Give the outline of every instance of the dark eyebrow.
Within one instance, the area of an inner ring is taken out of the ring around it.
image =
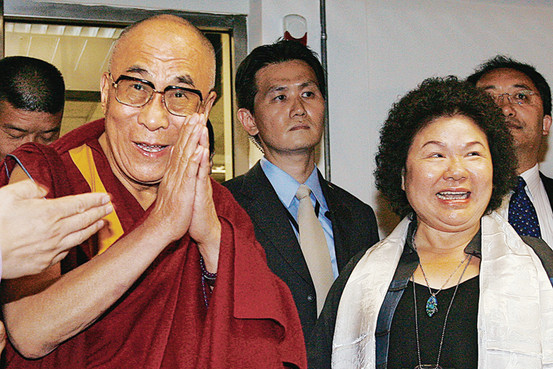
[[[529,86],[525,84],[516,84],[512,87],[524,89],[532,91],[534,90]]]
[[[431,141],[425,142],[422,146],[421,148],[423,148],[429,145],[436,145],[441,147],[445,147],[447,145],[446,144],[440,141],[432,140]],[[478,141],[470,141],[472,142],[468,142],[462,146],[466,148],[476,145],[478,145],[483,147],[485,146],[482,142]]]
[[[30,131],[26,129],[24,129],[20,127],[14,126],[10,124],[6,124],[4,127],[5,129],[10,130],[14,130],[18,132],[25,133],[29,133]],[[49,130],[43,131],[41,132],[44,133],[55,133],[60,131],[61,127],[59,126]]]
[[[471,141],[473,142],[469,142],[464,145],[464,147],[468,148],[469,147],[477,145],[480,146],[485,147],[484,143],[480,141]]]
[[[268,93],[275,92],[285,91],[289,89],[291,87],[287,86],[276,85],[269,88]],[[300,84],[299,87],[301,89],[311,86],[316,86],[318,89],[318,84],[315,82],[310,80]]]
[[[59,125],[58,127],[48,130],[47,130],[42,133],[55,133],[60,131],[61,127]]]
[[[190,75],[186,74],[188,75],[180,76],[176,77],[179,83],[187,84],[191,86],[195,87],[194,81],[193,80]]]
[[[426,146],[434,144],[435,145],[442,147],[446,146],[445,145],[443,142],[434,140],[432,140],[424,143],[421,147],[422,148],[426,147]]]
[[[525,84],[521,83],[517,84],[515,84],[511,87],[516,88],[524,89],[532,91],[534,90],[529,86]],[[482,89],[486,90],[490,89],[494,89],[498,88],[494,85],[486,85],[488,86],[483,86]]]
[[[318,89],[318,83],[314,82],[316,81],[308,80],[310,81],[307,81],[301,84],[300,87],[303,88],[313,85],[317,87]]]
[[[138,66],[132,66],[125,70],[127,71],[125,72],[136,73],[143,75],[149,74],[147,70]]]
[[[269,89],[269,92],[277,91],[278,92],[288,90],[288,87],[286,86],[274,86]]]
[[[24,133],[28,133],[29,131],[20,127],[14,126],[8,123],[9,124],[4,125],[4,129],[11,130],[13,130]]]

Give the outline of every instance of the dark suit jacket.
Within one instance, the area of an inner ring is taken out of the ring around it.
[[[553,210],[553,179],[550,178],[545,176],[544,174],[540,172],[540,177],[543,183],[552,208]]]
[[[254,226],[256,237],[265,250],[270,269],[286,283],[291,291],[298,310],[306,342],[317,319],[315,289],[296,236],[286,214],[286,210],[258,162],[253,168],[243,175],[223,183],[231,192],[239,203],[250,216]],[[379,241],[376,219],[372,208],[344,190],[323,179],[319,172],[320,182],[330,213],[339,272],[358,251]]]

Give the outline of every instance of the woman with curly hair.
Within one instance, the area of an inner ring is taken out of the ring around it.
[[[354,259],[333,286],[311,340],[313,349],[309,353],[310,368],[467,368],[553,368],[553,288],[550,279],[553,275],[553,252],[542,240],[519,236],[509,224],[495,212],[514,184],[516,163],[510,135],[499,110],[487,94],[453,77],[427,79],[393,106],[382,129],[375,174],[377,187],[389,200],[394,211],[404,218],[388,237]]]

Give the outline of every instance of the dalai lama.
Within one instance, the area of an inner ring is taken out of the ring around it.
[[[115,211],[106,219],[110,225],[71,252],[68,257],[38,276],[2,282],[3,313],[10,341],[7,351],[7,368],[257,368],[307,367],[300,324],[289,290],[266,266],[263,251],[256,241],[250,220],[226,189],[209,179],[208,137],[205,122],[214,102],[215,60],[213,47],[199,30],[178,16],[158,15],[127,28],[116,43],[111,57],[109,69],[101,78],[101,100],[105,118],[88,124],[68,134],[49,147],[28,143],[5,162],[11,178],[3,178],[3,184],[30,177],[49,188],[48,198],[100,190],[110,193]]]

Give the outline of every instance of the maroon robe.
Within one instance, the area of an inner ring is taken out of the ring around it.
[[[263,250],[255,239],[253,227],[248,216],[225,188],[212,180],[214,202],[222,228],[221,244],[217,280],[207,309],[204,300],[198,249],[187,233],[180,241],[169,245],[125,294],[91,326],[59,346],[55,351],[38,360],[26,360],[9,344],[6,350],[6,368],[44,368],[69,369],[90,368],[139,369],[162,368],[258,368],[307,367],[301,326],[295,306],[287,286],[268,270]],[[114,176],[98,142],[98,138],[104,131],[104,120],[99,120],[72,131],[50,146],[27,144],[14,153],[35,180],[51,189],[48,198],[91,191],[67,151],[86,143],[92,150],[95,163],[102,182],[110,194],[125,234],[140,224],[147,215],[136,200]],[[96,236],[86,243],[72,250],[62,264],[62,274],[77,267],[94,256],[98,249]],[[3,169],[0,181],[4,185],[8,180]],[[14,166],[14,159],[7,159],[9,170]]]

